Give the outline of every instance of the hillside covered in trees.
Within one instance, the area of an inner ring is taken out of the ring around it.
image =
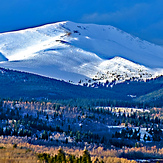
[[[0,97],[3,98],[19,99],[21,98],[25,100],[29,100],[34,99],[38,100],[42,100],[71,99],[101,99],[120,100],[132,102],[143,103],[148,104],[152,106],[163,106],[162,94],[163,81],[163,77],[161,77],[151,80],[145,82],[141,81],[138,82],[134,81],[127,81],[123,83],[115,85],[112,87],[107,87],[104,85],[98,84],[98,88],[93,88],[85,86],[74,85],[66,82],[54,79],[41,76],[23,72],[10,70],[8,69],[0,68],[0,84],[1,82],[0,89],[1,89],[0,93]]]

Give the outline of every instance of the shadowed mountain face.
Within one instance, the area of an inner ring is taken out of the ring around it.
[[[86,99],[101,99],[116,100],[120,100],[142,102],[148,103],[152,100],[152,104],[156,104],[162,107],[163,89],[163,77],[158,78],[153,80],[150,80],[146,82],[127,82],[115,85],[113,88],[108,87],[108,88],[104,87],[94,88],[83,87],[78,85],[74,85],[66,82],[37,75],[16,71],[0,68],[0,98],[8,98],[17,99],[21,98],[26,99],[30,99],[34,98],[38,100],[45,99],[53,100],[60,99],[75,99],[79,98]],[[155,91],[159,92],[158,96],[155,96]]]
[[[34,28],[13,32],[4,33],[0,34],[0,54],[2,54],[10,61],[0,62],[1,67],[9,68],[29,72],[59,79],[76,83],[80,81],[86,82],[85,79],[94,79],[105,83],[108,79],[109,83],[116,80],[118,84],[134,77],[138,79],[144,80],[157,77],[159,75],[163,74],[163,47],[155,45],[132,36],[114,27],[110,26],[87,24],[82,24],[70,22],[61,22]]]
[[[103,90],[91,88],[84,87],[75,85],[62,81],[57,80],[28,73],[27,73],[0,68],[0,84],[1,82],[0,89],[0,97],[3,98],[21,98],[30,99],[34,98],[39,99],[53,99],[51,100],[60,99],[81,98],[91,98],[95,99],[102,98],[107,98],[116,99],[120,98],[120,94],[118,94],[110,90]]]
[[[0,52],[0,62],[7,61],[9,60]]]

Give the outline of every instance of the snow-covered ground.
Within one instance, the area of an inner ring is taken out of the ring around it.
[[[66,21],[42,26],[19,31],[9,32],[0,34],[0,67],[9,68],[29,72],[68,81],[72,81],[78,83],[79,81],[84,82],[110,82],[116,80],[117,83],[127,80],[144,80],[157,77],[155,76],[163,75],[163,47],[149,43],[131,35],[111,26],[88,24],[82,24]],[[94,79],[93,81],[89,79]]]
[[[147,132],[147,128],[145,128],[139,127],[141,128],[137,127],[131,127],[134,133],[134,130],[138,130],[137,131],[140,129],[139,133],[137,134],[141,134],[140,137],[140,141],[144,141],[144,135],[146,135],[146,139],[149,135],[150,139],[152,139],[152,135]],[[106,126],[110,129],[117,129],[121,130],[127,128],[125,126],[121,125],[119,126]],[[149,142],[151,141],[146,141]]]
[[[113,113],[119,113],[117,114],[118,116],[120,112],[122,116],[124,112],[125,114],[126,112],[126,116],[129,114],[137,112],[145,113],[145,112],[149,113],[150,111],[148,109],[136,108],[122,107],[118,107],[104,106],[98,106],[94,108],[97,109],[102,109],[111,111]]]

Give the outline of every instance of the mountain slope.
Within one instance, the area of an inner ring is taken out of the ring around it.
[[[163,106],[163,88],[162,88],[158,90],[156,90],[154,91],[141,96],[135,99],[134,101],[142,103],[146,103],[147,102],[153,104],[153,106]]]
[[[7,61],[9,60],[0,52],[0,62]]]
[[[80,24],[67,21],[68,22],[62,22],[46,25],[39,27],[13,32],[4,33],[0,34],[0,53],[4,55],[9,61],[4,62],[0,62],[0,66],[2,67],[25,71],[46,76],[77,83],[80,81],[86,82],[93,78],[99,82],[114,81],[121,82],[136,77],[136,80],[144,80],[154,78],[159,75],[163,74],[163,47],[155,45],[132,36],[112,26],[107,26],[88,24]]]
[[[108,88],[100,87],[98,89],[79,86],[75,85],[62,81],[54,79],[28,73],[1,68],[0,69],[0,98],[6,98],[17,99],[21,98],[26,99],[30,99],[34,98],[38,100],[45,99],[53,100],[60,99],[96,99],[119,100],[124,100],[130,102],[141,102],[148,103],[152,100],[148,98],[141,99],[147,95],[157,90],[159,92],[159,99],[162,99],[163,99],[163,77],[156,78],[155,80],[150,80],[146,82],[126,82],[119,84],[115,85],[113,88],[109,87]],[[163,105],[160,100],[156,98],[149,105],[155,104],[161,106]],[[128,95],[137,96],[134,98]]]
[[[121,95],[112,91],[113,90],[105,90],[90,88],[75,85],[62,81],[45,77],[28,73],[1,68],[0,69],[0,98],[8,98],[17,99],[21,98],[26,99],[30,99],[34,98],[39,99],[52,99],[50,100],[61,99],[85,98],[98,99],[102,98],[105,99],[121,99]],[[129,99],[128,97],[124,97],[125,100]]]

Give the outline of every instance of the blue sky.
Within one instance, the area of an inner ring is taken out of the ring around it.
[[[0,0],[0,32],[15,30],[39,25],[59,21],[69,20],[71,21],[85,23],[92,23],[99,24],[112,25],[125,31],[148,41],[163,45],[163,0]]]

